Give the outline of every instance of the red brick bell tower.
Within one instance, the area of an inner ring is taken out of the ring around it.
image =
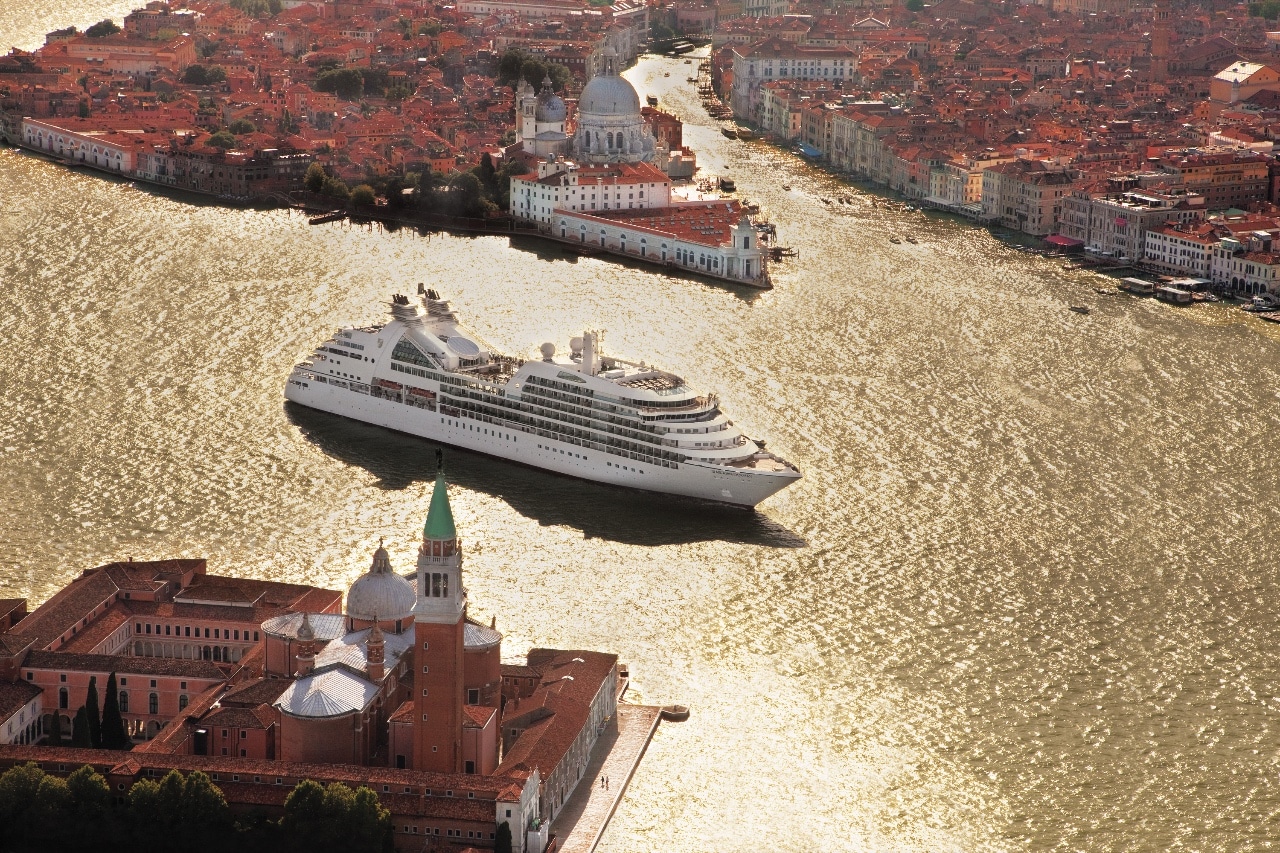
[[[425,525],[417,562],[416,584],[418,597],[414,612],[414,700],[415,704],[413,769],[456,774],[462,771],[462,743],[464,691],[464,626],[466,611],[466,593],[462,585],[461,570],[462,555],[447,494],[447,486],[442,471],[437,477]]]

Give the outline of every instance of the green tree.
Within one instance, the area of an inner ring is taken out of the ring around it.
[[[185,833],[197,839],[209,839],[220,834],[230,826],[229,810],[223,792],[213,784],[209,776],[200,771],[194,771],[186,777],[182,790],[178,813],[179,823]]]
[[[101,744],[104,749],[127,750],[131,748],[130,740],[120,712],[116,674],[113,672],[109,674],[103,706],[101,732]]]
[[[257,129],[256,125],[251,121],[246,119],[238,119],[230,124],[228,129],[232,133],[236,135],[255,133]]]
[[[46,736],[47,744],[54,747],[59,747],[63,745],[63,734],[62,729],[61,716],[56,709],[50,715],[50,726]]]
[[[496,832],[495,839],[494,853],[512,853],[513,849],[513,838],[511,829],[508,821],[503,821],[498,827]]]
[[[105,19],[88,27],[85,31],[85,35],[90,38],[100,38],[118,34],[122,30],[110,19]]]
[[[187,84],[201,86],[208,83],[207,69],[198,62],[188,66],[183,74],[182,81]]]
[[[149,779],[141,779],[133,784],[128,793],[126,818],[136,845],[142,849],[161,849],[160,841],[165,837],[166,831],[161,818],[161,789],[159,784]]]
[[[322,194],[342,201],[346,201],[350,193],[346,184],[338,178],[327,178],[322,189]]]
[[[320,72],[316,78],[314,88],[318,91],[335,93],[339,97],[345,100],[358,100],[364,92],[364,77],[359,69],[349,68],[335,68]]]
[[[101,747],[101,715],[96,684],[96,676],[91,676],[88,687],[85,705],[84,707],[87,717],[91,746],[96,749]]]
[[[65,834],[71,809],[71,796],[66,780],[46,774],[41,779],[36,795],[36,803],[32,815],[36,823],[32,830],[32,835],[56,838]]]
[[[91,113],[89,104],[87,100],[81,99],[78,105],[77,113],[80,118],[88,118]]]
[[[107,781],[89,765],[84,765],[69,776],[66,781],[69,804],[69,817],[66,836],[75,841],[75,846],[81,849],[89,849],[98,845],[92,844],[95,839],[100,840],[109,822],[114,823],[111,808],[111,792]]]
[[[350,829],[350,849],[359,853],[380,853],[391,837],[392,828],[389,810],[383,807],[376,793],[365,785],[355,790],[348,818]]]
[[[450,194],[456,212],[461,215],[468,216],[476,216],[485,212],[483,188],[479,178],[471,172],[464,172],[452,179],[449,184]]]
[[[160,781],[156,805],[155,819],[157,824],[168,829],[172,829],[178,825],[180,817],[180,810],[184,788],[184,776],[174,768]]]
[[[387,87],[384,91],[384,97],[393,103],[403,101],[409,98],[413,93],[413,87],[406,82],[398,82]]]
[[[312,780],[304,780],[295,786],[286,799],[281,824],[285,837],[289,839],[291,849],[300,851],[316,849],[321,837],[324,833],[324,824],[327,818],[324,788]]]
[[[304,178],[304,187],[308,192],[317,193],[322,191],[328,176],[327,176],[323,167],[319,162],[314,162],[310,164]]]
[[[41,783],[46,775],[33,761],[13,767],[0,776],[0,849],[11,849],[19,841],[27,837],[34,824],[34,816]]]
[[[92,738],[86,708],[82,705],[78,710],[73,721],[73,730],[71,744],[72,748],[92,748]]]
[[[352,189],[349,198],[349,205],[356,207],[361,207],[373,205],[375,201],[375,193],[373,188],[367,184],[361,184]]]
[[[223,130],[213,134],[208,140],[208,144],[214,147],[225,149],[234,148],[237,143],[234,135],[228,131]]]

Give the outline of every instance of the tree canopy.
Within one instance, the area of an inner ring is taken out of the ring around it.
[[[117,34],[121,32],[121,28],[110,19],[105,19],[88,27],[85,31],[85,35],[90,38],[101,38]]]
[[[208,144],[214,147],[225,149],[233,148],[237,144],[234,134],[225,130],[214,134],[208,139]]]
[[[86,714],[91,746],[96,749],[101,747],[101,716],[96,681],[96,676],[91,676],[89,681],[84,709]]]
[[[159,782],[144,778],[135,782],[121,804],[117,804],[106,780],[89,765],[82,766],[65,779],[45,773],[36,763],[27,763],[0,774],[0,850],[106,850],[121,849],[207,851],[239,850],[246,853],[259,851],[311,853],[319,849],[341,850],[345,853],[380,853],[391,848],[391,818],[373,790],[363,786],[354,790],[338,783],[323,787],[311,780],[300,782],[286,799],[283,818],[278,822],[263,814],[245,816],[233,823],[223,792],[201,771],[184,776],[174,769]]]
[[[183,75],[183,82],[192,85],[211,85],[223,82],[226,78],[225,70],[219,66],[213,65],[206,66],[197,63],[188,66]]]
[[[359,69],[351,68],[333,68],[319,72],[316,78],[314,88],[318,91],[335,93],[339,97],[345,100],[358,100],[364,92],[364,77]]]
[[[312,162],[309,166],[304,178],[304,186],[307,191],[314,193],[318,193],[322,191],[327,176],[323,167],[319,162]]]
[[[116,676],[113,671],[108,678],[102,713],[101,734],[101,746],[106,749],[121,750],[128,750],[132,747],[119,707],[119,697]]]
[[[571,78],[569,70],[563,66],[537,59],[519,48],[510,48],[503,54],[498,63],[497,82],[501,85],[517,86],[521,79],[527,80],[535,89],[540,87],[543,79],[550,76],[554,90],[562,91]]]

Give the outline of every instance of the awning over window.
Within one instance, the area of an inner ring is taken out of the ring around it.
[[[1059,235],[1052,235],[1044,238],[1046,243],[1053,246],[1063,248],[1075,248],[1084,246],[1084,242],[1080,240],[1069,238]]]

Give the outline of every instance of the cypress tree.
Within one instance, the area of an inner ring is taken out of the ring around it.
[[[81,706],[78,710],[73,722],[73,730],[71,746],[75,748],[91,748],[92,745],[87,713],[85,707]]]
[[[61,720],[61,715],[56,708],[51,715],[50,727],[47,736],[48,745],[58,747],[63,746],[63,736]]]
[[[96,684],[96,676],[91,676],[88,688],[86,700],[84,707],[87,717],[91,747],[96,748],[101,748],[101,715]]]
[[[116,676],[112,671],[108,679],[102,713],[101,736],[101,746],[106,749],[125,750],[129,749],[131,744],[119,709],[118,692]]]
[[[503,821],[498,827],[496,833],[494,849],[495,853],[512,853],[513,847],[513,837],[509,821]]]

